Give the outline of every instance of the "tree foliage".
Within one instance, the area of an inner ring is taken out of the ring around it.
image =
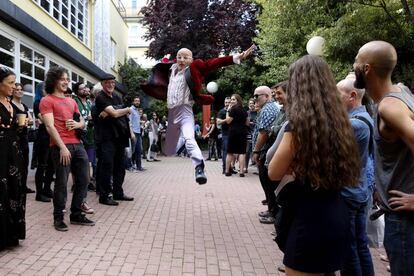
[[[397,0],[344,0],[340,1],[328,0],[293,0],[289,1],[279,0],[255,0],[262,8],[262,12],[258,17],[259,34],[255,41],[260,47],[263,54],[260,64],[267,68],[266,79],[275,82],[286,79],[288,66],[298,58],[306,54],[306,43],[313,35],[322,35],[326,40],[325,57],[330,64],[337,79],[343,78],[352,68],[353,62],[359,48],[368,41],[375,40],[384,40],[393,44],[397,49],[399,60],[394,76],[396,81],[404,80],[412,84],[414,68],[412,62],[414,55],[414,16],[412,16],[413,1]]]
[[[206,58],[216,56],[220,54],[227,54],[234,50],[243,49],[250,46],[255,32],[255,16],[257,9],[254,3],[241,0],[165,0],[150,0],[147,6],[141,10],[144,16],[142,24],[149,29],[144,38],[151,41],[147,55],[158,60],[168,53],[174,55],[180,48],[185,47],[191,49],[195,58]]]
[[[127,92],[124,96],[123,100],[125,104],[130,104],[135,96],[140,96],[141,100],[143,106],[148,106],[148,102],[149,100],[145,93],[141,90],[140,83],[148,79],[149,74],[148,70],[143,68],[138,65],[132,60],[125,60],[124,64],[120,64],[119,69],[119,74],[121,78],[122,84],[126,87]]]

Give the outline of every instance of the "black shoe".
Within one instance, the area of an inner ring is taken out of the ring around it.
[[[195,174],[196,182],[200,185],[205,184],[207,182],[207,178],[204,172],[204,163],[199,164],[201,165],[196,166],[195,170]]]
[[[88,191],[96,191],[96,187],[91,181],[88,185]]]
[[[51,202],[51,199],[47,197],[42,194],[37,194],[35,198],[36,201],[45,202]]]
[[[237,171],[233,169],[230,169],[230,173],[235,174],[237,174]]]
[[[241,177],[245,177],[244,173],[240,173],[239,176]]]
[[[260,202],[264,205],[268,205],[268,203],[266,199],[264,200],[263,200]]]
[[[94,226],[95,224],[96,223],[92,221],[87,218],[86,217],[85,215],[81,214],[77,215],[74,216],[72,214],[70,217],[70,223],[72,224],[79,225],[90,226]]]
[[[136,169],[139,171],[145,171],[147,169],[141,167],[141,168]]]
[[[267,224],[274,224],[275,220],[273,217],[260,217],[259,219],[260,223]]]
[[[48,190],[43,190],[42,194],[47,197],[49,198],[53,198],[53,191],[50,189],[46,189]]]
[[[232,173],[230,172],[226,173],[225,172],[225,176],[230,177],[228,176],[232,176]]]
[[[35,193],[35,191],[27,187],[25,187],[25,193],[27,194],[31,193]]]
[[[119,203],[115,201],[110,197],[104,198],[100,197],[99,199],[99,203],[105,205],[114,206],[118,206],[119,204]]]
[[[121,195],[123,196],[114,196],[113,198],[114,200],[125,201],[133,201],[134,199],[133,197],[129,197],[125,195]]]
[[[58,231],[68,231],[68,227],[64,222],[63,220],[54,220],[54,228]]]

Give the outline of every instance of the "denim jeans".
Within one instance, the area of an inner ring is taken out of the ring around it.
[[[82,144],[68,144],[66,145],[71,155],[71,160],[69,165],[64,166],[60,161],[60,149],[56,146],[52,147],[52,158],[55,169],[56,175],[53,200],[54,210],[54,220],[63,220],[63,210],[65,209],[67,198],[67,185],[69,174],[72,173],[72,176],[74,188],[71,206],[71,214],[76,215],[81,214],[81,205],[84,199],[87,195],[87,186],[89,182],[89,163],[87,154]]]
[[[414,213],[401,213],[393,212],[391,213],[386,213],[385,216],[384,244],[390,263],[392,276],[414,276]]]
[[[100,193],[100,197],[105,198],[109,197],[111,193],[117,197],[121,197],[124,195],[122,186],[124,181],[125,175],[125,147],[122,146],[113,141],[103,141],[97,145],[98,166],[97,177],[97,185]]]
[[[136,141],[132,158],[135,162],[136,168],[140,169],[141,168],[142,168],[141,158],[142,156],[142,141],[141,134],[139,133],[134,133],[135,135]]]
[[[368,202],[359,203],[345,197],[349,212],[350,224],[350,246],[344,266],[340,273],[343,276],[347,275],[352,276],[375,276],[372,259],[368,246],[368,241],[366,229],[367,210],[366,207]]]

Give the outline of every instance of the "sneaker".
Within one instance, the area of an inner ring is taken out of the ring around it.
[[[207,182],[207,178],[204,172],[204,163],[203,163],[199,165],[195,168],[195,174],[196,182],[200,185],[205,184]]]
[[[258,213],[258,216],[261,217],[271,217],[272,215],[269,211],[265,210],[267,211],[262,211]]]
[[[90,226],[94,226],[95,224],[96,223],[92,221],[87,218],[86,217],[85,215],[81,214],[79,215],[73,216],[72,214],[70,217],[70,223],[72,224],[79,225]]]
[[[91,208],[91,206],[90,208],[86,202],[83,202],[81,205],[81,209],[83,213],[90,214],[94,214],[94,209]]]
[[[65,232],[63,231],[68,231],[68,226],[63,222],[65,221],[58,219],[60,220],[55,220],[54,223],[54,228],[58,231],[60,231]]]

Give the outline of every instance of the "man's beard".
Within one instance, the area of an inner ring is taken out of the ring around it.
[[[138,108],[139,106],[139,104],[134,104],[133,103],[134,107]]]
[[[358,69],[356,69],[355,72],[355,76],[354,87],[358,89],[365,89],[366,87],[366,82],[365,77],[363,72]]]

